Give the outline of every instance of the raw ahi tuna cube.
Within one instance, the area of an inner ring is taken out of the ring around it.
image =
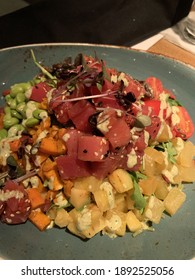
[[[63,179],[73,179],[79,177],[85,177],[90,176],[88,164],[88,162],[82,161],[74,157],[75,156],[63,155],[65,156],[60,156],[56,159],[57,167],[59,171],[60,177]]]
[[[70,111],[68,111],[69,117],[72,121],[77,129],[82,131],[85,132],[89,132],[91,131],[91,127],[88,121],[90,116],[94,114],[95,114],[96,110],[93,106],[92,104],[85,100],[80,100],[82,101],[79,101],[73,105]]]
[[[78,159],[85,161],[90,161],[92,162],[97,161],[101,161],[105,159],[108,154],[109,150],[109,143],[106,139],[105,137],[86,135],[81,135],[78,139]]]
[[[104,135],[109,141],[114,149],[115,148],[116,148],[124,146],[128,144],[131,138],[130,128],[129,127],[125,120],[123,112],[120,110],[116,110],[112,108],[108,108],[103,111],[103,112],[99,114],[97,121],[97,127]]]

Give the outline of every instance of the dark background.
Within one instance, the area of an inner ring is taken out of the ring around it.
[[[30,5],[24,8],[0,17],[0,48],[8,47],[26,44],[37,43],[64,42],[94,43],[118,45],[126,45],[130,46],[139,42],[171,26],[172,26],[188,14],[193,0],[96,0],[26,0]]]

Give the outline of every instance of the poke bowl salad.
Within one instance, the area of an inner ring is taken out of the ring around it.
[[[164,217],[177,214],[187,198],[182,184],[195,182],[195,145],[189,140],[194,132],[194,124],[187,110],[179,101],[171,90],[166,88],[160,79],[154,76],[149,76],[143,80],[139,80],[129,74],[107,66],[106,61],[96,55],[92,56],[80,53],[74,57],[66,57],[52,65],[45,65],[37,61],[36,54],[31,49],[32,61],[37,67],[37,74],[29,80],[19,81],[2,92],[4,103],[0,110],[0,217],[1,223],[19,225],[31,221],[39,231],[51,230],[56,227],[71,233],[83,239],[89,239],[100,233],[113,238],[127,234],[137,235],[145,231],[154,231],[154,225],[159,224]]]

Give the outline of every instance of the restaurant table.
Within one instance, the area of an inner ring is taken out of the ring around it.
[[[183,25],[181,25],[185,23],[186,18],[183,18],[183,19],[174,25],[170,28],[162,30],[162,31],[155,35],[142,42],[138,43],[138,44],[133,46],[133,48],[142,50],[146,50],[150,52],[166,56],[180,61],[188,65],[195,67],[195,45],[189,43],[183,38],[181,30],[183,29]],[[191,6],[191,12],[195,11],[195,4]]]
[[[195,67],[195,54],[169,41],[162,36],[157,34],[157,36],[156,34],[157,39],[150,38],[145,41],[139,43],[139,44],[131,47],[134,49],[148,51],[152,53],[163,55],[167,57],[175,59],[180,61],[188,65]]]
[[[176,59],[192,66],[195,67],[195,55],[192,53],[174,44],[163,38],[149,48],[148,51],[159,54],[163,55]]]

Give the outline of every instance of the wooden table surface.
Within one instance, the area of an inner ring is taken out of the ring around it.
[[[148,50],[148,51],[164,55],[169,57],[174,58],[183,62],[189,64],[194,67],[195,67],[195,55],[180,47],[170,42],[163,38],[160,40],[151,47]],[[192,7],[191,11],[195,11],[195,2],[192,6]],[[194,48],[195,50],[195,46],[194,44]]]
[[[195,67],[195,55],[177,46],[163,38],[160,40],[147,50],[150,52],[151,52],[164,55],[169,57],[174,58],[183,62],[189,64],[194,67]]]

